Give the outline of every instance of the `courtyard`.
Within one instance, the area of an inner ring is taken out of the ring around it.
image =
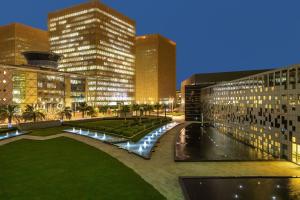
[[[42,136],[24,135],[6,140],[0,142],[1,146],[0,151],[7,147],[6,143],[12,143],[8,145],[14,145],[14,141],[25,143],[32,142],[28,140],[37,140],[41,142],[46,142],[56,138],[65,137],[75,140],[95,148],[94,151],[100,154],[104,152],[116,159],[132,170],[148,183],[152,185],[158,192],[168,199],[175,200],[179,200],[184,198],[179,182],[179,177],[184,176],[300,176],[300,170],[299,166],[287,161],[277,161],[225,162],[186,162],[174,162],[174,144],[177,133],[184,127],[190,123],[184,123],[171,130],[161,139],[152,156],[151,160],[145,160],[127,152],[119,149],[114,146],[105,144],[90,138],[85,137],[78,135],[74,135],[57,131],[49,136]],[[12,179],[9,185],[11,187],[18,183],[18,180]],[[47,170],[55,170],[56,166],[51,166],[47,167]],[[103,182],[98,182],[99,187],[105,187]],[[7,174],[7,178],[12,178],[12,174]],[[37,175],[33,173],[31,175],[33,179]],[[127,191],[133,195],[134,195],[133,191]],[[80,184],[86,184],[85,180]],[[92,177],[95,174],[88,174]],[[112,168],[106,169],[107,170],[113,170]],[[136,198],[133,196],[130,199]],[[50,151],[46,149],[45,152]],[[86,173],[90,173],[88,170]]]

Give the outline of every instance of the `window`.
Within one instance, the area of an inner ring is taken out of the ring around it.
[[[280,78],[280,71],[276,72],[275,73],[275,85],[278,86],[279,86],[281,81]]]

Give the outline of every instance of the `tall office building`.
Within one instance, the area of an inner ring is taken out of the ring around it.
[[[26,64],[26,60],[22,53],[22,52],[27,51],[49,51],[49,43],[48,32],[43,30],[37,29],[32,27],[17,23],[13,23],[5,26],[0,26],[0,63],[5,64],[17,65],[21,65]]]
[[[175,101],[176,93],[176,43],[158,34],[149,35],[141,36],[136,37],[136,103],[154,103],[158,102],[163,103],[167,103],[171,100]]]
[[[90,76],[88,83],[88,103],[92,105],[107,104],[113,105],[119,102],[129,104],[134,100],[135,58],[135,22],[127,17],[97,1],[93,1],[50,13],[48,16],[48,25],[50,37],[50,43],[51,51],[64,55],[59,66],[60,71],[81,73]]]

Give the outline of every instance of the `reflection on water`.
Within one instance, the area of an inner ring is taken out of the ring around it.
[[[190,200],[196,200],[200,199],[211,200],[230,200],[234,199],[253,200],[295,200],[300,199],[300,178],[270,177],[226,177],[219,178],[197,177],[195,178],[181,178],[181,183],[188,195]]]
[[[220,133],[214,128],[203,128],[198,124],[194,123],[181,130],[176,141],[175,158],[176,161],[198,161],[221,160],[270,160],[274,159],[272,156],[264,152],[258,150],[242,143],[224,134]]]

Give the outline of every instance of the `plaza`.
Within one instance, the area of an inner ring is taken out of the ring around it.
[[[166,10],[171,13],[175,12],[172,6],[179,3],[175,2],[166,6],[165,1],[159,4],[167,7],[155,6],[155,12],[149,6],[144,12],[142,4],[132,13],[97,0],[83,1],[79,4],[58,2],[43,11],[44,23],[37,28],[17,22],[9,22],[0,26],[0,199],[77,199],[182,200],[231,200],[235,199],[254,200],[300,200],[300,114],[300,64],[277,65],[272,67],[265,65],[250,67],[241,61],[238,68],[232,68],[222,56],[234,49],[231,43],[216,56],[223,44],[213,34],[225,33],[227,29],[219,29],[213,33],[206,34],[213,26],[203,23],[196,17],[183,14],[174,22],[178,12],[168,21]],[[150,18],[156,25],[146,30],[140,20],[151,9]],[[163,7],[163,17],[155,21],[156,14]],[[193,68],[189,62],[188,55],[193,55]],[[235,53],[232,61],[239,60],[239,54]],[[158,24],[172,32],[168,32],[159,29]],[[201,26],[201,34],[193,31]],[[210,65],[202,63],[207,58]],[[191,14],[199,16],[199,10]],[[42,16],[34,16],[36,22]],[[296,61],[291,59],[280,64]],[[205,14],[204,21],[210,21]],[[271,61],[277,63],[273,55]],[[142,15],[135,16],[141,10]],[[217,40],[216,46],[210,46]],[[202,46],[206,41],[208,46]],[[125,4],[132,5],[132,1]]]

